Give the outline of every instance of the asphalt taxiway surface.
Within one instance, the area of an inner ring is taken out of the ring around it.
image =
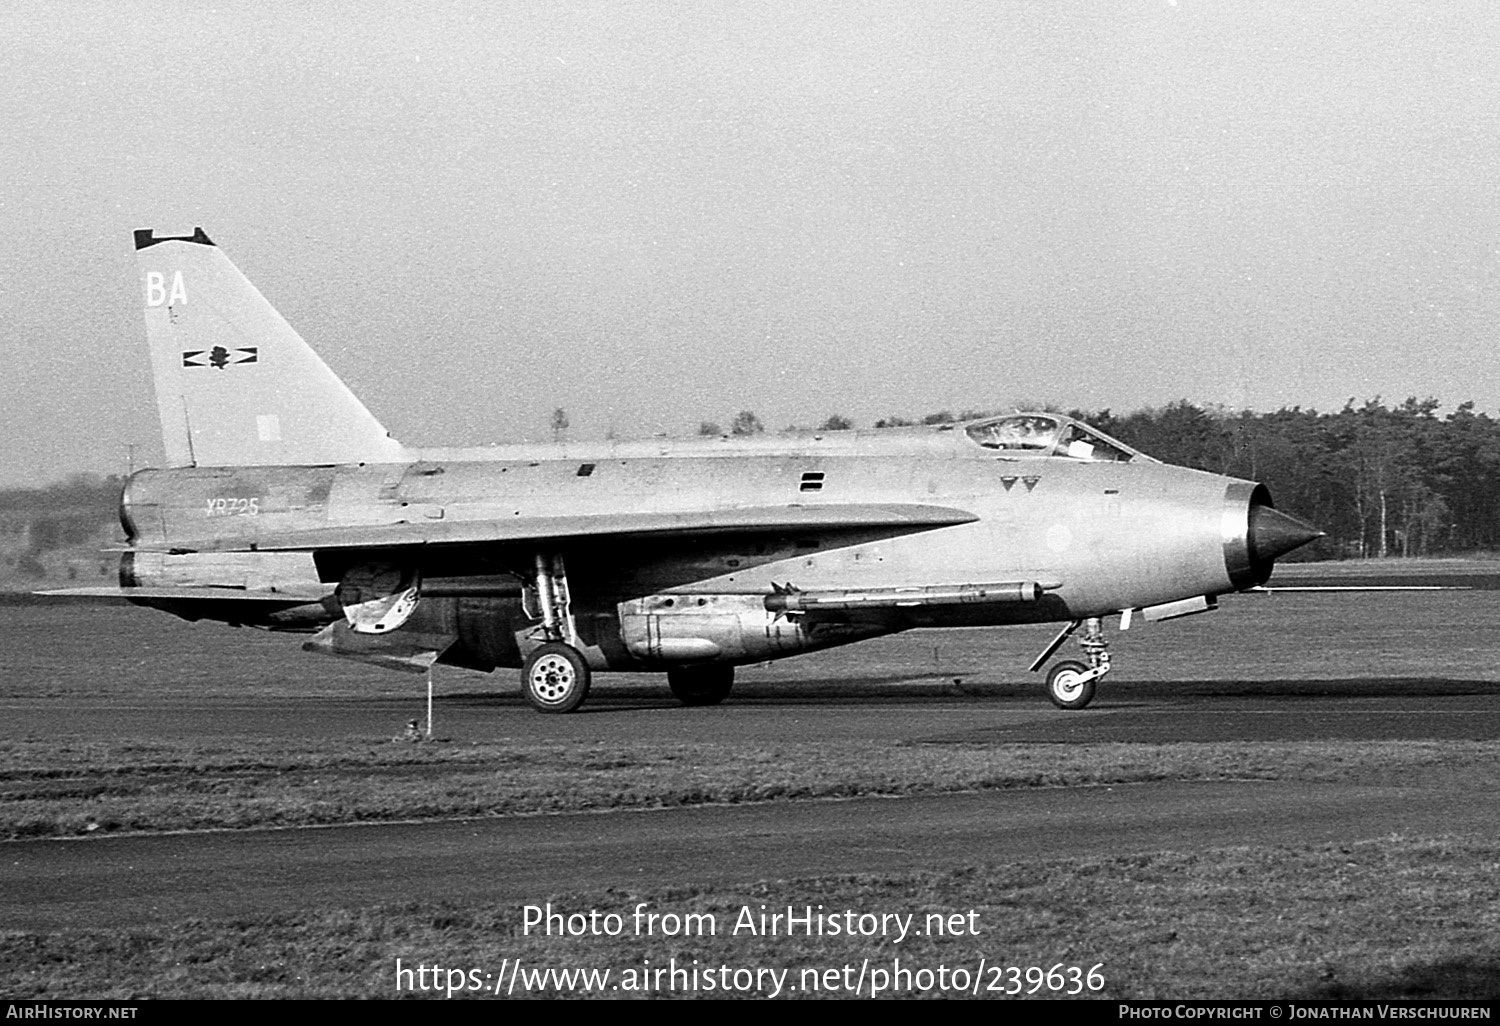
[[[891,872],[1043,858],[1232,846],[1367,840],[1396,834],[1500,835],[1500,803],[1476,799],[1473,782],[1458,771],[1435,770],[1410,779],[1367,784],[1264,781],[1148,784],[581,814],[351,827],[11,842],[0,846],[0,908],[8,928],[43,930],[134,925],[275,911],[438,900],[535,903],[559,893],[792,879],[832,873]],[[1387,681],[1119,684],[1086,713],[1060,713],[1035,694],[932,685],[915,689],[869,683],[801,699],[751,686],[718,709],[681,709],[645,690],[600,695],[586,715],[537,717],[512,696],[452,694],[438,704],[438,721],[457,744],[470,737],[660,740],[865,738],[874,743],[1094,743],[1108,741],[1490,739],[1500,736],[1500,693],[1484,681]],[[413,709],[409,701],[313,699],[289,706],[269,701],[180,703],[170,707],[84,702],[66,711],[70,728],[133,736],[146,723],[159,734],[388,731]],[[1,704],[13,728],[41,732],[60,714],[53,703],[9,700]]]
[[[1493,803],[1474,801],[1457,778],[1407,788],[1275,782],[1177,783],[565,815],[398,825],[11,843],[2,849],[7,928],[37,930],[147,925],[154,921],[402,902],[540,903],[556,893],[663,888],[689,881],[701,885],[865,872],[897,872],[1045,858],[1260,844],[1343,842],[1400,834],[1496,834],[1500,815]]]
[[[437,734],[455,743],[506,739],[620,742],[666,742],[868,740],[874,743],[986,742],[1037,743],[1376,740],[1500,740],[1500,684],[1482,680],[1430,678],[1135,682],[1111,681],[1088,710],[1062,712],[1049,705],[1038,686],[998,686],[906,677],[887,682],[738,685],[728,705],[707,709],[682,708],[661,685],[597,687],[588,704],[571,716],[541,716],[530,711],[513,685],[501,693],[451,688],[435,702]],[[418,685],[409,698],[371,697],[256,698],[192,697],[139,701],[69,696],[65,700],[0,698],[0,716],[8,736],[42,738],[59,734],[84,735],[94,740],[266,738],[387,740],[426,711]]]

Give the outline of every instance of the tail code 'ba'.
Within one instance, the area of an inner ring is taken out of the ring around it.
[[[401,461],[403,449],[344,384],[199,228],[190,236],[156,238],[150,228],[135,232],[154,380],[168,463],[173,466],[295,465]]]

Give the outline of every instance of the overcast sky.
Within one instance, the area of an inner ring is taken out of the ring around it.
[[[403,442],[442,445],[548,438],[551,410],[565,407],[576,439],[684,432],[750,408],[772,429],[843,413],[865,427],[879,416],[1045,402],[1122,411],[1184,399],[1234,408],[1339,407],[1349,398],[1430,396],[1500,414],[1500,5],[1490,0],[993,0],[983,2],[258,4],[20,2],[0,6],[0,129],[0,416],[6,442],[0,487],[123,469],[129,442],[139,465],[161,460],[130,230],[205,230]]]

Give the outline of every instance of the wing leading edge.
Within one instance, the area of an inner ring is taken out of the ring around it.
[[[720,534],[790,530],[834,531],[883,528],[902,533],[973,523],[979,516],[957,508],[917,504],[821,504],[813,506],[768,506],[687,512],[627,513],[596,515],[530,516],[500,519],[357,525],[246,535],[139,547],[140,551],[203,552],[288,552],[547,542],[618,537],[684,538]]]

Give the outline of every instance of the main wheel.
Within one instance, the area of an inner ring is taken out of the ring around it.
[[[1063,661],[1054,665],[1047,675],[1046,685],[1049,699],[1059,708],[1071,710],[1081,709],[1087,706],[1095,695],[1095,679],[1079,680],[1090,669],[1087,665],[1075,661]]]
[[[708,706],[720,704],[729,696],[733,684],[734,672],[733,666],[714,666],[689,667],[668,670],[668,683],[673,695],[686,706]]]
[[[527,701],[538,711],[549,713],[567,713],[576,710],[586,699],[591,683],[590,670],[582,655],[574,647],[558,642],[549,642],[538,647],[527,659],[523,672],[523,688]]]

